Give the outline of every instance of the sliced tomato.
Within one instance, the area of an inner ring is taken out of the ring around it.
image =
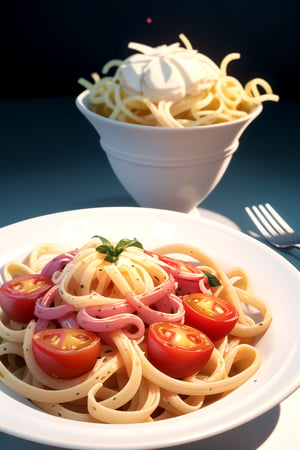
[[[36,300],[44,295],[53,285],[50,275],[32,274],[27,275],[22,275],[4,283],[0,288],[0,305],[9,318],[15,321],[23,323],[28,323],[34,316],[34,309]]]
[[[154,322],[149,327],[147,338],[147,357],[152,364],[161,371],[174,378],[181,378],[192,375],[201,369],[208,361],[215,346],[208,337],[203,333],[196,329],[181,323],[161,322]]]
[[[48,329],[40,331],[34,334],[32,341],[33,352],[36,360],[40,367],[48,374],[54,377],[64,379],[70,379],[76,377],[85,373],[92,369],[101,351],[101,344],[99,336],[92,332],[83,329],[65,328],[59,329]]]
[[[238,320],[238,314],[236,310],[232,305],[220,298],[213,295],[198,293],[187,295],[182,297],[182,298],[185,309],[185,323],[198,329],[205,333],[213,342],[228,335]]]

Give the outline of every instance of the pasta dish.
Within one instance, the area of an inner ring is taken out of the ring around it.
[[[250,279],[243,269],[238,267],[225,272],[214,259],[197,247],[179,243],[162,246],[153,250],[144,249],[141,243],[135,239],[123,239],[115,244],[100,236],[95,236],[80,248],[71,249],[58,245],[43,243],[34,248],[23,262],[9,261],[3,268],[4,282],[0,288],[0,377],[4,384],[50,414],[74,420],[101,423],[131,423],[148,422],[171,418],[204,408],[236,389],[252,377],[260,367],[261,357],[255,345],[257,338],[266,332],[273,318],[267,304],[255,295]]]
[[[269,83],[261,78],[254,78],[243,86],[239,80],[228,73],[228,67],[231,62],[240,58],[240,53],[231,53],[225,56],[219,67],[209,58],[193,49],[191,44],[184,34],[180,34],[180,38],[185,46],[181,48],[177,42],[169,46],[163,45],[155,48],[137,43],[129,43],[128,47],[139,52],[123,60],[111,60],[102,68],[103,78],[97,73],[92,74],[93,83],[81,77],[77,82],[89,91],[90,109],[103,116],[118,121],[151,126],[174,127],[191,127],[226,122],[242,118],[251,112],[255,106],[265,101],[279,101],[279,96],[275,95]],[[109,70],[116,68],[114,75],[108,76]]]

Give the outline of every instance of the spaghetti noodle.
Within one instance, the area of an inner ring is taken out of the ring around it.
[[[215,260],[198,248],[190,245],[178,244],[163,246],[151,252],[135,247],[125,248],[116,262],[105,261],[105,254],[98,252],[99,238],[95,237],[81,248],[67,253],[68,262],[64,268],[53,273],[52,280],[57,289],[50,306],[46,300],[37,300],[35,311],[36,317],[27,324],[22,324],[12,321],[0,308],[0,375],[2,382],[17,393],[29,399],[36,405],[48,413],[73,420],[102,423],[127,423],[148,422],[174,417],[200,409],[226,395],[247,381],[260,368],[261,358],[254,339],[267,331],[272,319],[270,310],[265,302],[255,296],[249,277],[241,268],[224,271]],[[184,321],[184,311],[169,267],[159,259],[162,255],[180,255],[191,260],[201,272],[209,274],[219,280],[218,286],[203,287],[205,291],[221,298],[235,307],[239,317],[231,333],[216,342],[210,359],[200,371],[184,378],[174,378],[162,372],[149,361],[145,341],[148,325],[158,320],[179,323]],[[85,327],[98,333],[103,343],[101,353],[94,366],[89,372],[71,379],[61,379],[53,377],[42,370],[34,356],[32,341],[37,330],[59,327],[61,322],[67,327]],[[67,251],[64,247],[44,243],[35,248],[24,262],[7,262],[3,270],[4,282],[22,274],[40,273],[55,256]],[[260,315],[258,323],[253,319]],[[134,297],[134,303],[129,302]]]
[[[266,80],[259,78],[252,79],[243,87],[238,79],[228,74],[228,66],[232,61],[240,58],[240,53],[229,53],[222,61],[218,70],[216,80],[192,94],[187,95],[182,99],[174,100],[166,98],[155,101],[144,95],[130,93],[122,84],[121,70],[125,61],[115,60],[109,61],[103,68],[102,73],[105,75],[101,78],[97,72],[92,74],[93,83],[83,78],[79,78],[78,82],[89,91],[90,109],[103,116],[118,121],[151,126],[174,127],[191,127],[226,122],[242,118],[252,111],[254,107],[266,101],[278,101],[279,97],[273,93],[271,86]],[[180,37],[189,52],[194,51],[196,59],[198,55],[193,49],[187,38],[181,33]],[[115,75],[111,76],[106,75],[112,67],[116,67]],[[137,43],[133,48],[147,47]],[[178,50],[184,50],[181,46]]]

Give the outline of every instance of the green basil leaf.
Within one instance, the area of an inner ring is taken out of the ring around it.
[[[112,263],[117,262],[118,258],[118,255],[108,254],[107,255],[104,259],[105,261],[110,262]]]
[[[140,242],[136,239],[134,239],[131,244],[131,246],[137,247],[138,248],[143,249],[143,246],[141,242]]]
[[[114,250],[112,246],[110,245],[111,246],[106,245],[102,244],[104,245],[101,245],[97,247],[96,246],[96,250],[100,253],[108,254],[113,253],[114,253]]]
[[[101,240],[103,244],[110,246],[112,249],[112,245],[111,242],[107,239],[101,236],[98,235],[94,235],[96,236],[93,236],[93,238],[96,237],[100,239]]]
[[[138,241],[135,239],[129,239],[125,238],[125,239],[120,240],[117,244],[115,248],[116,252],[119,254],[126,248],[132,246],[140,248],[143,248],[142,244]]]
[[[128,247],[133,246],[143,249],[143,247],[141,243],[136,239],[129,239],[125,238],[121,240],[117,243],[115,247],[113,245],[110,241],[103,237],[98,235],[92,237],[96,237],[102,241],[102,244],[97,247],[96,246],[96,251],[107,255],[104,260],[110,262],[115,262],[118,260],[118,256],[122,253],[124,249]]]
[[[208,272],[204,270],[202,272],[207,276],[210,287],[216,287],[221,285],[221,283],[217,277],[209,272]]]

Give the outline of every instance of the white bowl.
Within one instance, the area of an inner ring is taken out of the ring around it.
[[[57,242],[72,246],[79,246],[96,234],[104,235],[109,239],[115,240],[125,237],[137,237],[148,249],[165,243],[182,242],[199,246],[217,260],[225,268],[240,265],[248,271],[253,280],[255,292],[270,304],[273,314],[273,321],[270,328],[257,344],[262,356],[262,365],[258,372],[243,385],[227,396],[202,410],[179,417],[158,422],[127,425],[112,425],[77,422],[52,416],[39,410],[28,401],[0,384],[0,402],[3,406],[0,410],[0,427],[1,431],[26,439],[51,445],[74,449],[121,450],[152,449],[178,445],[206,438],[234,428],[253,419],[274,407],[300,386],[300,340],[299,327],[300,305],[298,293],[300,289],[300,273],[282,257],[261,243],[237,231],[211,221],[175,212],[138,208],[97,208],[59,213],[27,220],[0,229],[1,246],[0,267],[8,260],[22,257],[39,242]]]
[[[140,206],[145,207],[168,209],[183,212],[189,212],[204,200],[220,181],[239,145],[239,139],[243,132],[248,126],[262,111],[262,105],[258,106],[246,117],[226,123],[186,128],[173,128],[148,126],[125,123],[109,119],[95,113],[89,109],[89,92],[85,91],[76,98],[76,104],[79,110],[95,128],[100,137],[100,143],[107,156],[113,170],[124,187]]]

